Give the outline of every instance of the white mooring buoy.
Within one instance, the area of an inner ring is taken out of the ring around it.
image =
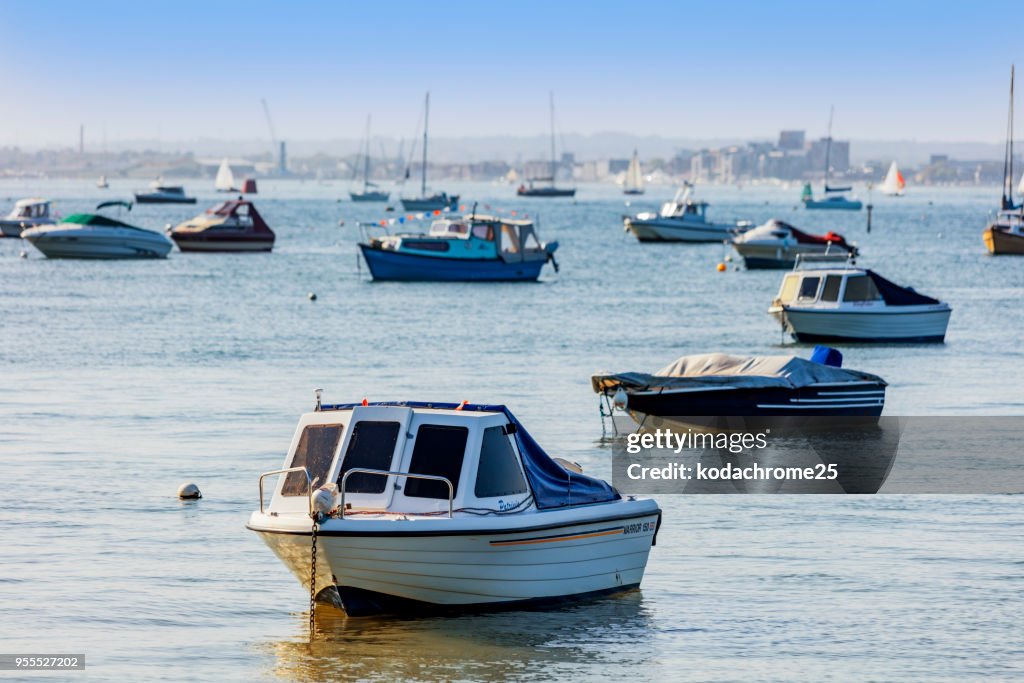
[[[177,492],[177,496],[181,499],[186,500],[196,500],[202,498],[202,495],[197,485],[194,483],[188,482],[190,483],[185,483],[180,486]]]

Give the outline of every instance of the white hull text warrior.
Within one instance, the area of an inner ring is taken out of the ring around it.
[[[261,474],[260,489],[276,475],[269,506],[262,499],[248,524],[320,602],[331,602],[352,616],[451,609],[491,609],[554,602],[633,589],[640,585],[662,512],[653,500],[624,499],[612,486],[549,457],[505,407],[465,404],[387,403],[319,406],[301,417],[282,470]]]

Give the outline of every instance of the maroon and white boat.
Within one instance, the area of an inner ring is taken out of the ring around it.
[[[241,198],[234,200],[229,200],[167,231],[182,252],[194,251],[217,252],[264,252],[272,250],[275,239],[275,234],[261,217],[252,203]]]
[[[771,268],[793,268],[798,256],[817,256],[825,254],[834,254],[838,256],[856,256],[858,252],[856,245],[848,243],[843,236],[830,231],[822,235],[811,234],[798,229],[789,224],[777,219],[773,219],[733,239],[733,247],[744,260],[747,269]]]

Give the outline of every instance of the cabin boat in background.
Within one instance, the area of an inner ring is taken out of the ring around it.
[[[987,249],[993,255],[1024,255],[1024,200],[1020,205],[1016,205],[1012,196],[1013,186],[1013,134],[1014,112],[1014,68],[1011,66],[1010,101],[1004,163],[1003,192],[999,211],[995,219],[988,225],[983,233],[983,238]],[[1024,197],[1024,177],[1022,177],[1018,191]]]
[[[881,378],[868,373],[841,368],[842,356],[834,349],[819,346],[810,360],[794,356],[736,356],[719,353],[684,356],[652,374],[636,372],[594,374],[591,379],[593,391],[601,395],[609,416],[617,410],[627,412],[640,425],[646,424],[648,416],[671,419],[737,416],[750,417],[878,417],[882,413],[887,383]]]
[[[540,243],[534,224],[527,220],[513,220],[478,214],[434,221],[428,233],[404,233],[371,237],[367,234],[359,246],[374,280],[423,281],[526,281],[537,280],[544,265],[550,261],[557,270],[554,254],[558,247],[558,242]]]
[[[227,158],[224,158],[219,167],[215,180],[215,188],[217,192],[240,192],[234,186],[235,182],[233,173],[230,166]]]
[[[850,191],[852,187],[829,186],[829,181],[831,170],[832,127],[834,111],[834,106],[830,111],[826,148],[824,178],[824,198],[815,200],[810,183],[806,183],[802,193],[801,200],[806,209],[860,210],[863,206],[861,202],[855,198],[848,198],[841,194]]]
[[[404,211],[431,211],[454,210],[458,208],[459,195],[450,196],[445,192],[436,192],[430,195],[427,194],[427,161],[430,95],[429,90],[425,96],[423,142],[421,169],[421,187],[420,196],[415,198],[402,198],[401,201]],[[407,167],[406,178],[408,178],[409,171]]]
[[[385,202],[389,199],[390,193],[378,190],[378,185],[370,180],[370,142],[371,118],[368,114],[365,138],[365,148],[362,155],[362,183],[361,190],[348,192],[351,200],[357,202]]]
[[[747,269],[782,268],[792,268],[798,256],[803,256],[835,253],[844,256],[856,256],[858,251],[856,246],[848,243],[843,236],[830,231],[821,236],[804,232],[778,219],[772,219],[767,222],[735,238],[732,243],[735,250],[743,259]]]
[[[644,194],[644,182],[638,155],[636,148],[626,173],[623,193],[626,195],[640,195]]]
[[[880,187],[880,191],[884,194],[890,196],[903,196],[905,189],[905,181],[894,160],[890,166],[886,175]]]
[[[187,204],[196,204],[196,198],[186,196],[183,186],[176,186],[164,185],[159,179],[150,185],[152,191],[144,193],[134,193],[136,203],[143,204],[164,204],[168,203]]]
[[[49,199],[37,198],[18,199],[13,209],[7,216],[0,220],[0,236],[9,237],[20,237],[25,229],[43,225],[53,225],[59,218],[59,213],[52,211],[52,203]]]
[[[769,311],[795,339],[801,342],[835,342],[839,341],[872,343],[923,342],[943,342],[951,313],[949,304],[918,293],[911,288],[899,286],[870,270],[856,267],[850,262],[840,266],[825,263],[816,266],[798,258],[794,271],[784,277],[780,290]]]
[[[684,186],[677,191],[673,199],[663,205],[659,213],[643,212],[631,217],[624,217],[624,228],[633,234],[640,242],[721,242],[730,240],[750,227],[742,223],[726,224],[709,222],[706,217],[707,201],[695,201],[692,197],[692,184],[684,182]]]
[[[275,234],[266,223],[251,202],[240,197],[236,200],[226,201],[189,220],[182,223],[167,231],[182,252],[268,252],[272,250],[275,240]]]
[[[302,415],[281,469],[259,475],[260,504],[247,523],[318,601],[342,608],[349,615],[511,608],[569,600],[635,589],[640,585],[662,514],[654,500],[623,497],[608,484],[550,458],[505,406],[409,402],[320,405],[319,396],[315,411]],[[278,477],[268,506],[263,499],[264,480]],[[310,553],[314,520],[317,524],[316,555]]]
[[[104,215],[87,213],[70,215],[57,224],[34,227],[23,232],[21,236],[49,258],[96,259],[126,259],[165,258],[173,247],[172,241],[160,233],[130,225]],[[131,204],[127,202],[114,201],[100,203],[95,210],[116,206],[130,210]]]
[[[521,197],[540,197],[545,198],[568,197],[575,197],[576,188],[560,188],[556,187],[557,167],[555,136],[555,118],[553,92],[550,92],[550,121],[551,127],[550,136],[551,146],[550,171],[548,177],[528,179],[526,184],[521,184],[517,189],[517,195]]]

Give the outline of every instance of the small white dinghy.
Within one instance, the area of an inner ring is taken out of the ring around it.
[[[517,607],[622,591],[639,587],[662,515],[655,500],[624,498],[609,484],[566,467],[549,457],[504,406],[405,402],[320,406],[319,393],[315,411],[302,415],[282,469],[260,475],[260,507],[247,522],[284,563],[320,602],[332,603],[351,615]],[[279,475],[268,506],[262,498],[265,479]]]

